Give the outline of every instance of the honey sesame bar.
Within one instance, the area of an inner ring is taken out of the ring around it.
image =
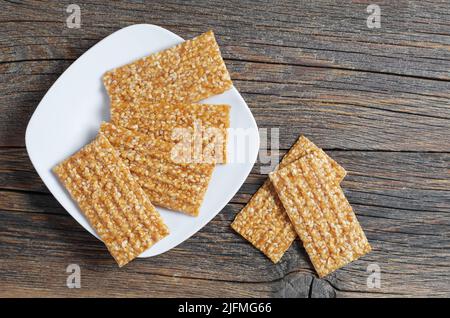
[[[231,227],[275,263],[278,262],[297,236],[293,227],[269,179],[267,179],[263,185],[253,196],[244,208],[236,217]],[[284,157],[276,169],[281,168],[302,157],[312,152],[319,152],[325,155],[329,163],[335,171],[337,182],[339,182],[346,176],[346,171],[314,144],[305,137],[301,136]]]
[[[213,33],[211,30],[190,40],[185,41],[173,47],[143,58],[126,65],[107,72],[102,79],[110,97],[112,109],[119,101],[130,102],[145,100],[155,102],[163,101],[172,102],[197,102],[210,96],[220,94],[232,87],[232,83]]]
[[[155,103],[145,102],[127,103],[120,102],[112,109],[111,119],[113,124],[137,131],[155,138],[162,138],[167,141],[187,138],[187,141],[194,145],[194,141],[198,134],[202,139],[200,153],[205,162],[212,163],[225,163],[227,151],[227,130],[230,126],[230,105],[216,105],[185,103],[169,103],[165,102]]]
[[[105,137],[99,134],[96,139],[69,158],[57,165],[53,170],[83,212],[89,222],[96,231],[120,267],[125,265],[150,247],[155,243],[169,234],[168,229],[145,193],[132,176],[129,170]]]
[[[363,231],[352,209],[336,179],[336,173],[325,156],[319,152],[313,152],[275,172],[268,175],[286,211],[310,258],[312,263],[320,277],[325,276],[369,252],[371,248]]]
[[[234,230],[267,256],[274,263],[278,262],[297,236],[274,189],[269,180],[265,182],[252,197],[245,207],[237,215],[231,226]]]
[[[102,123],[100,130],[114,147],[119,150],[119,154],[153,204],[173,210],[183,212],[193,216],[197,216],[215,166],[214,164],[196,163],[189,162],[188,158],[184,158],[184,150],[177,151],[178,145],[134,131],[108,123]]]

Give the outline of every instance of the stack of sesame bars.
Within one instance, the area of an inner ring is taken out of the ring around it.
[[[279,261],[298,235],[319,277],[323,277],[369,252],[371,248],[363,231],[355,215],[340,186],[341,182],[346,175],[345,169],[304,136],[301,136],[284,157],[275,171],[269,174],[269,178],[250,200],[244,208],[236,217],[231,227],[262,252],[275,263]]]
[[[185,213],[192,216],[197,216],[214,169],[216,164],[226,163],[227,130],[230,125],[230,105],[218,105],[196,104],[200,100],[222,93],[233,86],[213,33],[209,31],[197,37],[165,50],[109,71],[103,76],[103,82],[110,99],[111,121],[102,123],[97,137],[79,151],[56,166],[53,170],[98,234],[120,267],[126,264],[170,233],[154,205]]]

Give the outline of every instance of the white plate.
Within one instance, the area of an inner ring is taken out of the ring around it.
[[[32,116],[28,125],[25,138],[27,150],[32,163],[49,190],[67,211],[86,229],[98,238],[98,236],[78,207],[51,171],[52,167],[77,151],[95,137],[101,122],[109,120],[109,100],[100,78],[106,71],[147,55],[170,47],[184,40],[175,34],[158,26],[141,24],[124,28],[110,35],[92,47],[78,59],[62,74],[45,95]],[[219,213],[239,189],[250,172],[257,157],[259,146],[259,138],[257,125],[247,105],[234,87],[226,92],[203,101],[210,103],[221,103],[231,105],[231,133],[242,127],[249,136],[244,145],[229,145],[229,156],[234,162],[216,167],[198,217],[191,217],[180,213],[158,208],[171,234],[143,253],[140,257],[149,257],[165,252],[181,243],[197,232]]]

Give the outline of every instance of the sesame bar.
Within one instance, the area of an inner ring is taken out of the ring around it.
[[[297,236],[293,227],[269,179],[267,179],[263,185],[253,196],[243,209],[236,217],[231,227],[275,263],[278,262]],[[337,182],[339,182],[346,176],[346,171],[314,144],[305,137],[301,136],[284,157],[276,169],[281,168],[298,159],[312,152],[319,152],[324,154],[336,173]]]
[[[120,156],[151,201],[155,205],[197,216],[215,166],[214,164],[196,163],[190,163],[187,155],[185,159],[184,149],[176,149],[179,145],[167,142],[159,138],[155,138],[121,127],[108,123],[102,123],[100,130],[110,142],[114,148],[118,149]]]
[[[318,147],[308,139],[304,136],[300,136],[300,137],[297,141],[286,154],[280,164],[278,168],[282,168],[312,152],[319,152],[321,156],[325,157],[331,166],[335,173],[338,183],[339,183],[343,180],[347,173],[344,168],[337,163],[337,162],[327,155],[322,149]]]
[[[220,94],[232,87],[232,83],[213,33],[211,30],[190,40],[185,41],[173,47],[148,56],[121,67],[108,71],[103,78],[103,82],[110,97],[112,109],[119,102],[134,102],[140,100],[145,100],[155,102],[163,101],[172,102],[197,102],[210,96]]]
[[[96,231],[120,267],[125,265],[164,237],[168,235],[168,229],[145,193],[132,176],[129,170],[105,137],[99,134],[96,139],[72,156],[56,166],[53,170],[83,212],[89,222]]]
[[[120,102],[112,110],[112,114],[111,119],[113,124],[137,131],[155,138],[162,138],[167,141],[172,141],[178,138],[181,140],[185,139],[193,145],[198,135],[202,140],[200,152],[204,161],[210,163],[225,163],[227,150],[227,130],[230,126],[230,105],[216,105],[185,103],[172,103],[162,102],[158,103],[142,102],[137,102],[132,104]]]
[[[319,152],[313,152],[277,171],[268,175],[286,211],[310,258],[313,265],[320,277],[325,276],[369,252],[371,248],[363,231],[352,209],[336,179],[336,173],[325,156]]]
[[[238,214],[231,225],[233,229],[268,257],[272,262],[277,263],[292,243],[296,237],[296,234],[273,187],[270,182],[267,180],[252,197],[245,207]]]

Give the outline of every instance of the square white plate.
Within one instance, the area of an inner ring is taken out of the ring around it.
[[[45,95],[29,121],[25,138],[27,151],[32,163],[45,184],[59,202],[83,227],[98,238],[98,236],[76,204],[51,171],[56,164],[76,152],[95,137],[101,122],[109,120],[109,99],[101,81],[102,75],[108,70],[128,63],[134,60],[170,47],[182,42],[182,38],[167,30],[157,26],[145,24],[139,24],[124,28],[110,35],[92,47],[79,58],[62,74]],[[143,253],[140,257],[150,257],[167,251],[184,241],[197,232],[221,211],[239,189],[250,172],[257,157],[259,146],[259,137],[257,125],[247,105],[235,87],[220,95],[214,96],[201,102],[231,105],[231,134],[237,131],[239,142],[229,142],[229,156],[231,163],[217,166],[214,172],[198,217],[191,217],[181,213],[158,208],[171,234]]]

